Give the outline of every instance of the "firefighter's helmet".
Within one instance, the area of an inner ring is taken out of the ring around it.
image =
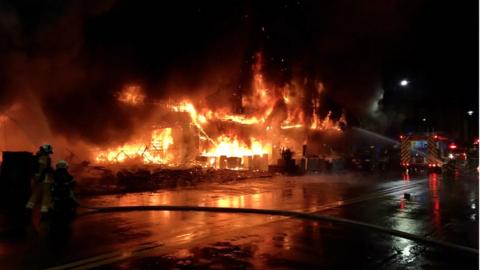
[[[56,163],[56,168],[59,169],[67,169],[68,167],[68,162],[64,160],[61,160]]]
[[[44,152],[44,153],[51,154],[53,153],[53,149],[52,145],[48,144],[43,144],[45,145],[40,146],[40,150]]]

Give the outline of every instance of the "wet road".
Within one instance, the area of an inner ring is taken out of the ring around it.
[[[151,211],[139,212],[83,214],[67,228],[53,228],[47,223],[35,224],[13,233],[5,220],[0,227],[0,268],[5,269],[41,269],[51,267],[58,269],[242,269],[317,269],[322,268],[429,269],[478,269],[478,257],[442,248],[422,245],[412,241],[346,225],[302,220],[268,215],[191,212]],[[298,177],[280,177],[247,180],[225,184],[207,184],[193,188],[121,195],[100,196],[83,200],[83,204],[101,206],[157,205],[188,205],[292,210],[326,214],[365,222],[478,249],[478,178],[443,179],[437,175],[413,177],[346,174],[342,175],[314,175]],[[403,198],[406,192],[413,196],[409,201]]]

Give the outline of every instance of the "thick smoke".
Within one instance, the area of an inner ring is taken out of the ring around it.
[[[230,41],[228,36],[210,38],[211,43],[198,44],[196,38],[210,33],[197,31],[196,36],[180,37],[191,35],[192,31],[186,32],[189,25],[174,26],[179,22],[171,22],[172,15],[162,19],[168,10],[127,2],[114,2],[98,4],[94,1],[39,1],[35,3],[14,1],[1,7],[2,19],[1,23],[2,47],[5,52],[1,65],[2,87],[1,103],[4,111],[12,103],[19,102],[29,107],[40,106],[53,132],[64,135],[73,141],[77,139],[98,145],[126,140],[132,135],[136,124],[149,117],[155,99],[164,98],[173,92],[177,95],[190,96],[210,85],[232,84],[226,78],[233,77],[233,69],[239,66],[242,54],[240,46],[245,38],[240,35]],[[126,83],[140,84],[150,101],[141,108],[126,107],[118,102],[115,97]],[[24,97],[33,94],[40,104],[34,104]],[[188,19],[191,14],[185,14],[174,19],[179,21]],[[176,14],[180,14],[180,5],[174,8]],[[233,57],[231,50],[240,53]]]
[[[378,94],[377,85],[382,58],[408,28],[408,20],[418,7],[399,1],[288,1],[262,2],[226,1],[229,3],[202,3],[182,1],[167,4],[162,1],[51,1],[7,1],[0,5],[0,48],[2,52],[0,66],[0,111],[6,112],[15,102],[34,109],[31,117],[46,124],[30,132],[43,138],[34,140],[34,144],[60,136],[69,142],[82,142],[98,145],[113,144],[128,140],[139,123],[151,116],[155,102],[174,95],[187,97],[206,96],[208,104],[213,107],[235,102],[242,93],[248,92],[255,52],[262,51],[265,55],[265,73],[268,79],[282,85],[295,79],[313,82],[307,88],[307,95],[316,91],[315,82],[324,82],[326,90],[322,97],[321,115],[333,109],[335,118],[345,109],[358,117],[367,113],[369,105]],[[114,98],[124,85],[133,83],[141,86],[147,98],[145,105],[139,108],[124,106]]]
[[[326,90],[322,108],[337,107],[337,116],[341,107],[359,117],[368,114],[372,103],[380,93],[379,85],[381,80],[382,70],[382,65],[387,55],[394,54],[409,28],[412,19],[422,5],[422,1],[411,3],[400,1],[298,1],[296,2],[285,2],[282,8],[277,9],[278,14],[265,20],[265,32],[263,36],[263,43],[269,58],[273,75],[280,79],[287,77],[279,72],[283,69],[289,76],[303,76],[318,79],[324,83]],[[268,7],[264,7],[264,11],[268,13]]]

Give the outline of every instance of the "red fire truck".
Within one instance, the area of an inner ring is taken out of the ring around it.
[[[448,137],[437,133],[417,133],[415,134],[410,134],[400,135],[401,149],[401,166],[405,168],[420,168],[434,170],[439,170],[450,157],[451,159],[452,148],[457,148]]]

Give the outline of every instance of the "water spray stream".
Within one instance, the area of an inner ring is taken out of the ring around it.
[[[375,138],[388,142],[392,144],[396,145],[400,144],[400,142],[391,138],[388,137],[375,132],[364,129],[363,128],[353,127],[352,129],[356,130],[360,132],[368,135]]]
[[[28,131],[21,123],[14,118],[5,113],[2,114],[13,123],[22,131],[25,136],[29,141],[32,145],[34,147],[38,146],[37,145],[36,141],[29,135],[34,133],[28,132]],[[3,125],[3,128],[5,128],[5,125]]]
[[[375,132],[364,129],[362,128],[355,127],[351,128],[357,131],[368,135],[369,136],[377,138],[381,140],[386,141],[394,145],[398,145],[401,143],[398,141],[393,139]],[[422,156],[426,156],[428,154],[424,152],[417,149],[412,149],[414,152]]]

